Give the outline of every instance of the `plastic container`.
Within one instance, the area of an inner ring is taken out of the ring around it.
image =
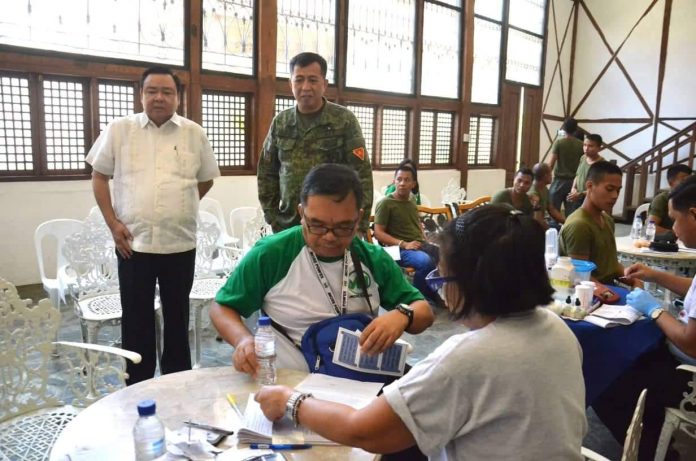
[[[575,285],[579,284],[584,281],[590,281],[591,277],[591,273],[597,268],[596,264],[590,261],[574,259],[571,260],[575,270],[575,276],[574,283]]]
[[[545,250],[545,255],[546,267],[548,271],[555,265],[558,258],[558,231],[554,228],[550,228],[546,231]]]
[[[636,215],[633,222],[630,235],[631,239],[636,240],[640,239],[641,238],[643,223],[640,215]]]
[[[646,227],[645,236],[646,240],[651,241],[653,241],[656,233],[656,226],[654,221],[650,219]]]
[[[257,376],[257,382],[261,385],[270,385],[275,384],[276,378],[276,369],[275,362],[276,358],[275,345],[275,335],[271,326],[271,319],[262,315],[258,320],[257,330],[254,338],[256,358],[259,365],[259,370]]]
[[[565,299],[573,294],[573,290],[575,279],[575,269],[570,257],[558,257],[557,261],[549,272],[549,278],[551,286],[554,288],[555,292],[554,297],[557,299]]]
[[[155,460],[166,455],[165,433],[164,426],[156,414],[156,404],[154,400],[145,400],[140,402],[137,406],[139,417],[134,426],[133,431],[136,461],[144,461]]]

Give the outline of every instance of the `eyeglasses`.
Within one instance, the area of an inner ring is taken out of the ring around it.
[[[305,220],[304,221],[307,228],[310,233],[316,235],[326,235],[330,231],[337,237],[349,237],[353,235],[358,220],[356,220],[351,224],[347,226],[327,227],[329,226],[320,225],[308,224],[306,215],[304,215]]]
[[[439,273],[439,269],[436,268],[429,273],[425,278],[425,281],[430,289],[434,291],[437,291],[443,287],[445,283],[451,282],[456,280],[456,278],[452,276],[441,276]]]

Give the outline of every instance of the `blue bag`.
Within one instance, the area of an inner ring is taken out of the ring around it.
[[[334,350],[336,345],[339,326],[352,331],[359,330],[363,331],[372,320],[371,316],[361,313],[353,313],[325,319],[310,326],[302,337],[300,349],[308,365],[310,373],[320,373],[332,376],[363,381],[390,383],[399,377],[389,375],[375,374],[353,370],[334,364],[333,359]]]

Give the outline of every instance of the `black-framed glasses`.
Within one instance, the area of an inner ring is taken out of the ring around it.
[[[441,276],[439,273],[439,269],[436,268],[429,273],[425,278],[425,281],[430,289],[434,291],[437,291],[444,286],[445,283],[454,281],[457,279],[452,276]]]

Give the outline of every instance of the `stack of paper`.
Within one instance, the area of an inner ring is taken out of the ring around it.
[[[584,318],[585,321],[594,324],[603,328],[609,328],[624,325],[630,325],[639,319],[643,315],[639,312],[628,305],[603,305],[595,310],[589,315]]]

